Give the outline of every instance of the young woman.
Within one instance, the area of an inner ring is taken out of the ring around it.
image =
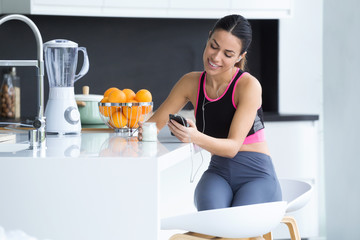
[[[281,201],[281,189],[276,175],[265,139],[262,109],[262,91],[261,86],[257,79],[250,74],[244,71],[247,51],[252,39],[252,31],[249,22],[240,15],[229,15],[217,21],[209,36],[203,55],[204,72],[192,72],[185,75],[177,82],[166,99],[149,120],[156,123],[158,129],[162,128],[167,124],[176,137],[183,142],[191,142],[210,152],[212,156],[208,170],[202,176],[195,190],[195,205],[199,211],[220,208],[275,201]],[[185,127],[174,121],[168,121],[170,113],[176,113],[184,107],[190,100],[195,110],[196,124],[187,118],[190,127]],[[142,129],[140,127],[139,132],[140,141]]]

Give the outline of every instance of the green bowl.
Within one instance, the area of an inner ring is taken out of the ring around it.
[[[80,104],[78,107],[80,114],[80,119],[82,124],[104,124],[101,118],[99,110],[98,104],[101,100],[103,96],[101,95],[75,95],[76,102],[77,101],[84,102],[86,106],[82,106]]]

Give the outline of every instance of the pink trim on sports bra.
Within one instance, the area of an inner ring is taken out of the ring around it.
[[[259,130],[253,134],[246,137],[243,143],[244,145],[260,142],[264,142],[265,140],[265,133],[264,129],[260,129],[262,130]]]
[[[222,95],[215,99],[212,99],[207,95],[205,85],[206,87],[206,74],[205,77],[203,84],[203,91],[205,96],[207,100],[212,101],[210,102],[216,101],[220,99],[225,95],[229,88],[231,84],[235,78],[238,73],[240,69],[237,69],[236,73],[233,75],[232,79],[228,85],[226,89],[223,93]],[[243,74],[239,77],[240,78]]]

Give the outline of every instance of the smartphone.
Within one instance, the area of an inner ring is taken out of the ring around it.
[[[180,115],[176,114],[169,114],[169,120],[174,120],[180,124],[186,127],[188,127],[189,126],[185,118]],[[174,137],[174,135],[171,131],[171,135],[173,135]]]

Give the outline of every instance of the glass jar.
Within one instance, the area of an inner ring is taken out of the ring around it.
[[[20,84],[19,77],[16,76],[16,71],[15,67],[12,67],[9,73],[4,74],[3,79],[3,81],[0,90],[0,99],[1,103],[0,108],[1,117],[4,118],[12,119],[16,118],[20,118]]]
[[[155,122],[144,122],[142,126],[142,141],[157,141],[157,127]]]

